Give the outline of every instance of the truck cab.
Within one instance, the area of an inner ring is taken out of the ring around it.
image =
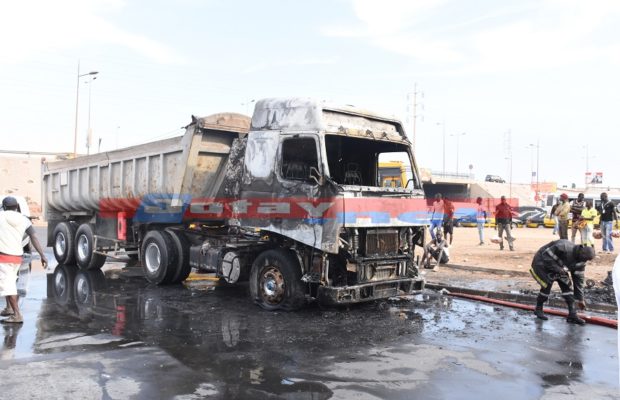
[[[268,199],[271,214],[241,217],[241,225],[253,227],[293,243],[289,248],[300,261],[303,281],[309,284],[311,294],[328,303],[349,303],[376,299],[420,289],[424,283],[419,277],[413,255],[415,247],[423,245],[425,224],[423,192],[416,163],[411,152],[411,145],[399,121],[349,107],[335,107],[305,99],[268,99],[257,102],[247,140],[244,163],[245,167],[238,196],[250,202]],[[384,187],[381,175],[381,159],[398,159],[402,168],[411,170],[411,177],[399,187]],[[259,283],[255,299],[260,303],[264,297]],[[257,279],[268,278],[259,272]]]

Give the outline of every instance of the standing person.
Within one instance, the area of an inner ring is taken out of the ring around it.
[[[444,236],[448,241],[448,235],[450,236],[449,240],[449,244],[452,245],[453,233],[453,228],[454,214],[455,208],[452,202],[445,198],[444,199],[444,211],[443,230]]]
[[[511,234],[512,212],[512,208],[507,202],[505,196],[501,196],[500,203],[496,207],[495,215],[496,225],[498,231],[498,235],[500,242],[500,250],[504,250],[503,239],[503,234],[505,231],[510,251],[514,251],[513,243],[514,239]]]
[[[581,231],[581,243],[587,246],[594,247],[594,240],[593,236],[594,224],[594,218],[599,214],[593,207],[592,201],[588,200],[585,207],[581,213],[581,219],[576,222],[573,222],[573,230],[576,225],[583,224]]]
[[[486,210],[482,205],[482,198],[477,196],[476,203],[477,203],[476,220],[479,237],[479,245],[484,245],[484,226],[486,222],[487,216]]]
[[[443,222],[444,206],[444,202],[440,193],[435,195],[435,200],[432,205],[430,210],[431,214],[431,219],[430,230],[432,239],[435,239],[435,231],[441,228]]]
[[[572,214],[571,242],[575,243],[575,239],[577,231],[579,231],[578,223],[581,219],[581,214],[585,207],[584,194],[579,192],[577,199],[572,201],[570,209],[570,213]],[[582,236],[582,245],[583,243],[583,234]]]
[[[532,276],[541,286],[537,299],[535,314],[539,319],[545,320],[549,318],[544,314],[543,305],[547,300],[554,282],[558,283],[569,311],[567,322],[582,325],[586,324],[584,320],[578,317],[575,307],[575,299],[580,309],[585,309],[584,291],[585,271],[586,262],[594,258],[595,252],[592,247],[574,244],[568,240],[561,239],[549,243],[540,248],[534,256],[530,272]],[[570,286],[574,282],[574,290]]]
[[[2,207],[4,211],[0,212],[0,296],[5,296],[8,304],[7,308],[2,312],[3,316],[8,316],[8,318],[0,321],[3,323],[23,323],[23,317],[20,311],[18,303],[16,282],[18,273],[22,260],[23,249],[22,240],[25,233],[29,236],[32,244],[39,254],[41,258],[41,262],[44,268],[47,266],[47,261],[42,248],[38,240],[32,224],[29,219],[18,211],[18,201],[13,197],[5,197],[2,202]]]
[[[601,231],[603,243],[602,247],[603,253],[607,252],[612,253],[614,252],[614,248],[611,234],[613,227],[613,223],[618,223],[618,217],[614,203],[608,200],[608,196],[607,193],[600,193],[601,204],[598,210],[601,216],[600,221]]]
[[[559,199],[557,201],[552,207],[550,211],[551,218],[553,219],[554,223],[552,235],[556,235],[558,233],[559,229],[559,221],[557,216],[556,216],[555,212],[561,203]]]
[[[554,214],[558,217],[559,223],[558,221],[559,235],[560,239],[568,239],[568,225],[570,209],[570,205],[568,201],[568,196],[566,193],[562,193],[560,197],[561,202],[556,209]]]

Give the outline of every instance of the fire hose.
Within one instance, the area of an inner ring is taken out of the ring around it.
[[[451,296],[468,299],[506,306],[519,309],[533,311],[535,310],[535,306],[491,298],[483,296],[454,292],[448,292],[447,294]],[[580,318],[584,319],[588,323],[618,329],[618,321],[616,320],[595,316],[590,316],[583,314],[578,314]],[[569,312],[555,309],[544,308],[544,312],[551,315],[567,317]]]

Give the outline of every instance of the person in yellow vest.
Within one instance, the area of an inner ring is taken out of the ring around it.
[[[594,208],[591,200],[587,200],[585,208],[581,212],[580,226],[581,230],[581,240],[583,245],[594,247],[594,240],[593,236],[594,224],[594,220],[598,213],[596,209]]]

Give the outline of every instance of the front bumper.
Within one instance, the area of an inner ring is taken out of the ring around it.
[[[322,286],[318,288],[318,301],[322,304],[332,305],[357,303],[387,298],[400,295],[406,295],[415,291],[419,291],[424,289],[425,282],[423,278],[402,278],[396,280],[372,282],[357,285],[338,287],[326,287]]]

